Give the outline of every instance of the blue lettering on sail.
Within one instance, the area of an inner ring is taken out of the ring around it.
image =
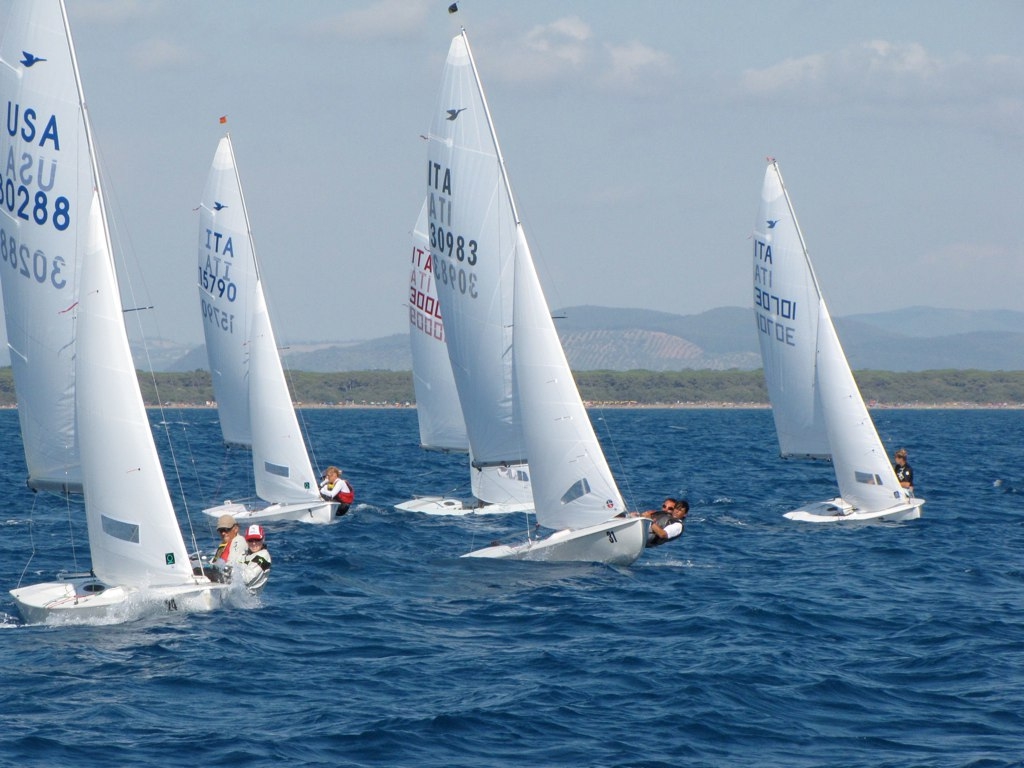
[[[206,232],[206,240],[205,247],[209,252],[204,266],[199,267],[198,278],[200,286],[215,300],[224,299],[233,303],[237,297],[237,285],[230,276],[231,259],[234,255],[232,237],[208,228]],[[222,330],[233,333],[233,315],[218,309],[203,300],[203,314],[206,319]]]
[[[64,231],[70,226],[72,213],[68,196],[50,196],[58,180],[58,163],[55,157],[45,157],[47,151],[60,152],[60,143],[57,117],[52,114],[42,120],[35,109],[8,101],[5,140],[14,142],[2,150],[6,158],[4,175],[0,182],[0,204],[13,217],[42,226],[50,224],[58,231]],[[16,148],[19,143],[43,150],[37,155],[22,148]]]
[[[18,104],[9,101],[7,107],[7,132],[10,137],[19,137],[27,143],[35,143],[38,134],[38,146],[44,149],[47,142],[51,143],[54,151],[60,151],[59,131],[56,116],[51,114],[46,120],[41,133],[38,129],[38,116],[36,110],[30,107],[23,108]]]

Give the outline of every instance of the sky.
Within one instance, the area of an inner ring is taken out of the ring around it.
[[[694,2],[687,0],[460,0],[458,14],[447,13],[448,0],[217,0],[67,0],[117,247],[128,256],[127,281],[154,309],[147,314],[147,335],[190,344],[202,343],[195,251],[199,200],[218,140],[230,129],[277,336],[283,342],[360,340],[405,332],[411,232],[425,191],[426,141],[450,39],[464,25],[477,62],[522,218],[551,308],[579,305],[655,309],[684,315],[751,303],[751,241],[767,155],[777,158],[833,316],[925,305],[961,309],[1024,309],[1024,4],[1016,0],[833,0]]]

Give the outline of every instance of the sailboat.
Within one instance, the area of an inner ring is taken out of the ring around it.
[[[754,310],[765,376],[782,457],[832,460],[841,496],[805,505],[783,515],[788,519],[806,522],[865,521],[901,521],[919,518],[924,501],[901,487],[862,398],[838,338],[808,254],[804,239],[776,160],[769,158],[753,240],[753,276]]]
[[[4,309],[16,373],[15,384],[24,426],[23,439],[31,477],[41,437],[33,418],[37,404],[55,394],[49,377],[57,369],[63,392],[50,404],[61,412],[57,431],[77,446],[79,465],[72,472],[70,460],[59,468],[57,478],[81,476],[92,572],[60,576],[57,581],[19,587],[11,591],[21,615],[31,624],[60,618],[126,620],[141,610],[211,610],[222,601],[227,587],[194,573],[170,497],[140,391],[127,336],[92,138],[67,16],[62,0],[15,0],[0,49],[0,88],[8,101],[8,126],[3,155],[17,160],[24,172],[8,178],[0,225],[4,256],[18,269],[3,270]],[[64,347],[26,339],[23,311],[39,306],[61,309],[57,312],[40,311],[28,331],[45,340],[65,339]],[[43,483],[43,487],[62,488],[74,483]]]
[[[539,283],[466,33],[462,31],[451,42],[429,140],[428,161],[428,238],[438,293],[443,308],[448,349],[466,420],[473,456],[478,462],[488,456],[474,434],[475,421],[485,409],[484,398],[470,386],[474,377],[498,377],[497,371],[473,366],[480,349],[500,352],[511,379],[499,389],[507,394],[509,432],[516,437],[497,444],[507,457],[509,446],[521,446],[517,464],[529,463],[532,495],[538,523],[555,533],[517,545],[496,545],[472,552],[465,556],[552,561],[591,561],[629,565],[643,552],[649,521],[645,518],[616,517],[626,509],[577,389]],[[491,331],[487,339],[467,333],[474,323]]]
[[[265,504],[230,501],[203,510],[209,516],[231,515],[240,523],[286,520],[325,524],[338,521],[344,513],[338,503],[323,501],[291,399],[269,315],[231,140],[229,133],[219,141],[201,202],[198,244],[198,287],[209,365],[224,441],[229,445],[251,448],[256,494]]]
[[[445,339],[445,328],[437,295],[428,235],[428,200],[425,200],[414,228],[408,303],[413,376],[421,447],[426,450],[469,453],[469,440]],[[533,509],[532,497],[528,498],[529,482],[527,467],[474,467],[470,457],[470,478],[473,497],[468,499],[447,495],[423,495],[396,505],[396,509],[436,515],[486,514],[529,511]],[[496,365],[504,366],[499,358]]]

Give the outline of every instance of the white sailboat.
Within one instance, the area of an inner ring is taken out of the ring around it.
[[[57,431],[77,438],[92,571],[10,591],[25,621],[34,623],[55,619],[122,621],[148,610],[210,610],[220,603],[227,587],[194,574],[162,471],[128,343],[90,127],[65,9],[62,0],[15,0],[0,49],[0,88],[8,103],[8,131],[3,137],[3,155],[30,172],[8,177],[0,221],[5,258],[29,271],[2,270],[6,322],[21,375],[15,382],[19,400],[29,412],[54,394],[48,377],[58,370],[64,391],[50,404],[62,412]],[[38,314],[33,330],[43,339],[66,338],[65,347],[24,345],[24,310],[38,305],[62,310]],[[36,455],[41,434],[24,414],[26,457]],[[65,358],[73,360],[69,378]]]
[[[776,161],[769,158],[753,240],[754,311],[767,386],[782,457],[831,459],[841,495],[834,499],[811,503],[787,513],[786,518],[807,522],[822,522],[880,520],[899,521],[919,518],[924,501],[901,487],[867,410],[837,336],[807,252],[806,244]]]
[[[230,136],[226,134],[219,142],[203,194],[198,237],[198,286],[208,358],[223,436],[226,444],[251,448],[256,495],[266,503],[244,503],[229,500],[203,511],[213,517],[231,513],[239,524],[285,520],[324,524],[338,521],[344,513],[337,503],[323,501],[289,392],[268,311]]]
[[[526,511],[533,508],[530,470],[522,450],[518,412],[513,401],[511,348],[512,296],[511,269],[517,223],[505,195],[502,168],[486,110],[480,107],[461,112],[457,108],[436,118],[428,152],[427,223],[424,231],[431,261],[433,281],[443,311],[446,346],[468,436],[473,498],[467,505],[475,512],[489,509],[498,512]],[[474,79],[466,79],[460,71],[447,67],[441,92],[450,109],[452,100],[471,99],[483,106],[483,95]],[[452,196],[448,187],[453,166],[458,168],[465,185],[460,195]],[[455,301],[450,287],[472,301]],[[480,260],[477,255],[487,253],[492,258]],[[457,218],[461,230],[452,230]]]
[[[428,238],[428,201],[425,200],[413,231],[412,261],[408,300],[413,375],[421,446],[425,450],[469,453],[469,440],[445,339],[445,328],[438,299]],[[473,497],[468,499],[449,495],[424,495],[396,505],[396,509],[438,515],[491,514],[533,510],[532,498],[521,502],[521,489],[528,489],[529,483],[526,467],[504,469],[505,474],[518,473],[510,501],[502,467],[475,467],[470,458],[470,477]],[[500,499],[487,503],[484,498]],[[496,483],[496,487],[489,492],[488,487]],[[486,482],[492,477],[497,479],[492,483]]]
[[[452,40],[431,132],[428,162],[428,234],[438,293],[444,313],[448,348],[474,455],[478,462],[496,447],[521,446],[518,465],[529,459],[532,495],[539,524],[556,532],[544,539],[530,539],[517,546],[495,545],[465,556],[554,561],[592,561],[629,565],[643,552],[649,521],[645,518],[616,518],[626,510],[576,387],[545,300],[516,208],[486,100],[464,31]],[[479,351],[500,352],[510,379],[494,389],[506,394],[508,414],[502,424],[512,436],[503,442],[474,439],[474,421],[485,409],[484,397],[471,387],[474,376],[500,378],[494,370],[473,365]],[[487,339],[466,332],[474,324],[491,332]]]

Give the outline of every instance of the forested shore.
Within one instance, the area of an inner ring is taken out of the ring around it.
[[[762,371],[723,371],[695,370],[668,372],[640,371],[579,371],[574,374],[582,396],[588,403],[627,406],[710,406],[717,405],[768,406],[768,399]],[[858,371],[854,374],[866,402],[873,407],[1024,407],[1024,371],[941,370],[918,372]],[[355,407],[415,405],[415,399],[411,372],[375,371],[322,373],[288,372],[288,379],[296,404],[307,407]],[[149,406],[159,403],[192,406],[210,406],[214,404],[210,373],[198,369],[188,373],[140,374],[143,397]],[[10,367],[0,369],[0,406],[9,407],[17,405]]]

